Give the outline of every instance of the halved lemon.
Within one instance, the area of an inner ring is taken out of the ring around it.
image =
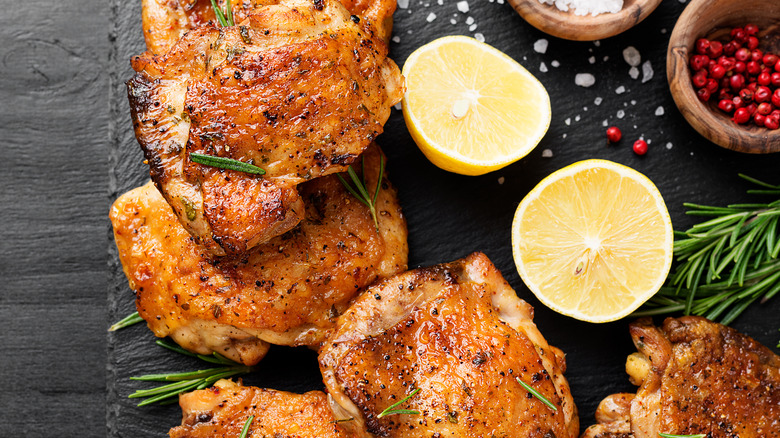
[[[433,41],[419,48],[409,56],[404,65],[403,72],[407,89],[403,99],[403,112],[407,127],[418,146],[430,161],[442,169],[465,175],[481,175],[513,163],[528,154],[540,141],[549,127],[551,114],[549,97],[544,87],[533,75],[507,55],[486,44],[466,36],[448,36]]]
[[[521,202],[516,211],[512,227],[513,254],[518,271],[524,282],[540,301],[555,311],[577,319],[593,322],[609,322],[626,316],[655,294],[664,283],[671,266],[673,255],[673,230],[669,214],[660,192],[647,177],[628,167],[605,160],[586,160],[571,165],[553,173],[540,182]]]

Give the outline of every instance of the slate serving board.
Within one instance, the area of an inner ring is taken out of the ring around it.
[[[536,307],[536,322],[550,343],[567,352],[568,376],[583,428],[593,423],[594,410],[601,398],[616,391],[634,391],[624,372],[625,356],[633,351],[625,321],[599,325],[583,323],[555,314],[537,301],[517,275],[511,253],[509,231],[515,208],[524,195],[546,175],[576,161],[589,158],[609,159],[636,168],[655,182],[666,200],[676,229],[684,229],[693,222],[683,214],[682,202],[721,204],[742,201],[748,185],[736,176],[739,171],[774,183],[780,182],[780,155],[752,156],[731,152],[709,143],[689,127],[674,106],[665,77],[665,52],[671,28],[686,4],[666,0],[646,21],[624,34],[599,42],[570,42],[550,37],[528,25],[507,4],[485,0],[468,0],[469,12],[460,13],[454,0],[411,0],[407,8],[396,11],[391,56],[400,65],[415,48],[444,35],[481,33],[487,42],[519,61],[540,79],[551,96],[553,118],[548,134],[531,154],[514,165],[484,176],[468,177],[447,173],[430,164],[417,149],[405,127],[400,111],[394,111],[379,141],[389,158],[388,173],[399,194],[409,226],[410,268],[454,260],[474,251],[483,251],[492,259],[521,297]],[[126,396],[145,384],[127,380],[131,376],[155,372],[197,369],[205,364],[156,347],[151,332],[141,325],[108,335],[107,400],[107,429],[110,437],[160,437],[181,421],[178,405],[138,407]],[[110,139],[108,192],[111,199],[145,182],[149,175],[132,132],[123,82],[132,76],[128,58],[143,51],[139,0],[111,0],[109,76]],[[250,384],[292,391],[322,389],[314,351],[273,347],[256,372],[244,380]],[[751,307],[733,326],[772,347],[780,340],[780,298],[770,303]],[[113,242],[109,242],[108,321],[115,321],[133,311],[133,298],[120,267]],[[632,79],[621,52],[628,46],[636,47],[655,72],[651,80]],[[617,146],[606,145],[603,122],[620,126],[625,139]],[[651,144],[645,157],[633,155],[630,144],[642,135]],[[575,73],[593,73],[597,83],[588,89],[574,85]],[[545,54],[534,51],[534,43],[542,38],[550,42]],[[552,157],[543,156],[544,150],[552,151]]]

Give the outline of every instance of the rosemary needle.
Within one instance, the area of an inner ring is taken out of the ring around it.
[[[217,5],[216,0],[210,0],[218,22],[222,27],[230,26],[234,26],[234,21],[231,2],[230,0],[226,0],[226,12],[223,12],[221,8]]]
[[[558,411],[554,404],[529,385],[524,382],[518,377],[516,379],[519,384],[531,394],[538,399],[543,403],[554,411]]]
[[[189,155],[191,160],[196,163],[212,167],[237,171],[253,174],[262,175],[266,173],[265,170],[252,164],[229,158],[196,153],[190,153]]]
[[[420,414],[420,411],[412,410],[394,409],[398,406],[406,402],[420,391],[420,389],[416,388],[408,395],[399,401],[382,411],[376,418],[379,419],[389,415],[401,414],[418,415]]]
[[[383,158],[380,154],[380,165],[379,174],[373,196],[369,194],[366,181],[365,158],[362,159],[362,167],[363,179],[361,180],[351,165],[348,167],[347,172],[351,180],[357,188],[353,188],[340,174],[336,174],[338,178],[349,192],[354,196],[362,203],[368,207],[377,231],[379,231],[376,207],[376,203],[380,189],[381,183],[383,177],[384,163]]]
[[[243,427],[239,438],[246,438],[251,424],[254,419],[254,415],[251,415],[246,421]]]
[[[139,323],[143,321],[138,312],[137,311],[130,314],[121,320],[113,324],[109,329],[110,332],[116,331],[129,326]]]

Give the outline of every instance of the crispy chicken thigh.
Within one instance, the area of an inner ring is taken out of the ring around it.
[[[565,376],[565,360],[562,352],[548,344],[532,321],[534,309],[519,298],[484,254],[476,253],[464,259],[442,265],[405,272],[369,287],[338,320],[338,328],[320,350],[320,366],[337,418],[355,418],[342,424],[360,434],[364,428],[376,436],[403,437],[576,437],[579,431],[578,419]],[[420,390],[396,409],[418,410],[418,414],[397,414],[378,418],[382,411],[416,390]],[[517,382],[517,378],[530,385],[558,408],[553,410],[534,397]]]
[[[333,327],[337,316],[344,311],[358,291],[378,278],[383,278],[406,269],[408,250],[406,224],[398,204],[395,191],[384,178],[377,202],[379,231],[375,227],[368,209],[347,191],[336,176],[332,175],[303,184],[300,188],[307,205],[305,218],[294,230],[257,247],[241,258],[212,259],[179,224],[168,205],[151,183],[127,193],[115,201],[110,214],[120,258],[131,288],[135,291],[138,311],[158,337],[170,336],[185,349],[203,354],[217,352],[235,361],[250,365],[257,363],[266,353],[269,343],[285,345],[315,345],[323,341],[326,331]],[[380,149],[373,147],[366,152],[367,187],[372,188],[377,184]]]
[[[171,438],[195,438],[238,437],[249,417],[253,416],[247,437],[252,438],[276,437],[317,438],[346,438],[355,436],[342,428],[335,420],[328,406],[327,395],[319,390],[300,394],[243,386],[228,380],[220,380],[211,388],[196,391],[182,395],[179,402],[183,412],[182,425],[171,429],[169,433]]]
[[[210,0],[143,0],[143,30],[147,48],[152,54],[163,55],[182,37],[189,31],[206,24],[216,22],[215,14]],[[364,26],[371,25],[375,33],[387,43],[392,30],[392,16],[396,8],[396,0],[343,0],[342,3],[350,13],[359,17]],[[252,11],[260,7],[276,4],[281,0],[230,0],[235,23],[242,23]],[[225,0],[221,0],[217,2],[223,11],[227,9]]]
[[[655,327],[649,319],[642,319],[630,325],[630,332],[638,351],[630,356],[625,367],[633,383],[641,386],[636,394],[614,394],[603,400],[596,413],[597,424],[587,429],[582,438],[657,438],[659,433],[679,435],[703,434],[710,438],[738,437],[743,438],[761,437],[772,438],[780,437],[780,358],[762,345],[735,330],[700,317],[689,316],[676,319],[667,318],[661,328]]]
[[[293,228],[303,218],[304,208],[296,187],[299,183],[345,170],[381,132],[393,105],[403,97],[403,81],[397,66],[387,56],[387,45],[351,19],[348,11],[336,0],[282,0],[277,4],[259,7],[239,26],[219,28],[207,24],[188,33],[164,56],[157,57],[147,53],[132,60],[137,73],[127,84],[135,133],[149,163],[151,177],[186,229],[215,255],[240,254]],[[198,164],[191,160],[191,152],[254,163],[267,172],[260,176]]]

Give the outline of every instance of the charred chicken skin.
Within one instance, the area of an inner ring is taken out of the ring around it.
[[[760,437],[769,438],[780,437],[780,358],[763,345],[731,328],[694,316],[667,318],[661,327],[655,327],[650,319],[642,319],[630,325],[630,333],[638,352],[629,356],[626,368],[632,382],[640,386],[637,394],[615,394],[603,399],[596,413],[597,424],[588,428],[581,438],[657,438],[659,433],[678,435],[703,434],[709,438],[739,437],[744,438]]]
[[[151,183],[126,193],[114,203],[110,215],[120,259],[131,288],[135,291],[138,311],[158,337],[170,336],[185,349],[203,354],[217,352],[237,362],[252,366],[265,355],[269,343],[285,345],[316,345],[323,341],[327,331],[334,327],[336,316],[346,310],[349,301],[363,288],[378,278],[384,278],[406,269],[408,250],[406,224],[398,204],[395,191],[385,178],[381,183],[377,203],[378,231],[367,208],[348,192],[336,176],[332,175],[302,184],[301,193],[306,202],[305,218],[295,229],[255,248],[243,257],[214,259],[184,230],[161,195]],[[376,188],[381,150],[373,146],[365,154],[366,183],[369,188]]]
[[[397,66],[387,56],[387,45],[369,29],[353,22],[348,11],[336,0],[285,0],[255,9],[241,25],[220,28],[207,24],[187,33],[164,56],[154,56],[148,52],[132,60],[137,73],[127,84],[135,133],[148,161],[151,177],[185,228],[214,255],[240,254],[293,228],[304,216],[304,206],[296,187],[299,183],[344,170],[378,137],[393,105],[403,97],[403,81]],[[192,160],[192,152],[251,163],[265,170],[265,175],[256,175],[199,164]]]
[[[251,438],[264,438],[268,437],[281,438],[349,438],[355,436],[345,430],[338,424],[328,406],[327,395],[319,390],[300,394],[243,386],[228,380],[220,380],[213,387],[185,394],[180,397],[180,405],[183,412],[182,425],[171,429],[168,435],[172,438],[194,438],[239,437],[243,428],[250,416],[255,416],[251,421],[246,437]]]
[[[147,49],[151,54],[163,55],[182,37],[191,30],[210,23],[215,25],[216,17],[210,0],[142,0],[143,28]],[[392,30],[392,16],[396,8],[396,0],[343,0],[342,3],[351,14],[355,15],[364,27],[371,26],[374,32],[387,43]],[[252,11],[261,7],[277,4],[280,0],[230,0],[235,23],[242,23]],[[223,11],[227,10],[227,0],[219,0],[218,5]]]
[[[561,351],[549,345],[533,323],[533,308],[519,298],[484,254],[476,253],[456,262],[405,272],[369,287],[338,320],[338,328],[319,351],[320,366],[337,418],[354,418],[343,424],[362,436],[404,437],[576,437],[579,432],[579,421],[564,374],[566,362]],[[414,393],[415,394],[396,409],[414,410],[420,414],[397,414],[379,417],[386,408]],[[551,409],[524,389],[516,379],[527,383],[555,405],[557,410]]]

